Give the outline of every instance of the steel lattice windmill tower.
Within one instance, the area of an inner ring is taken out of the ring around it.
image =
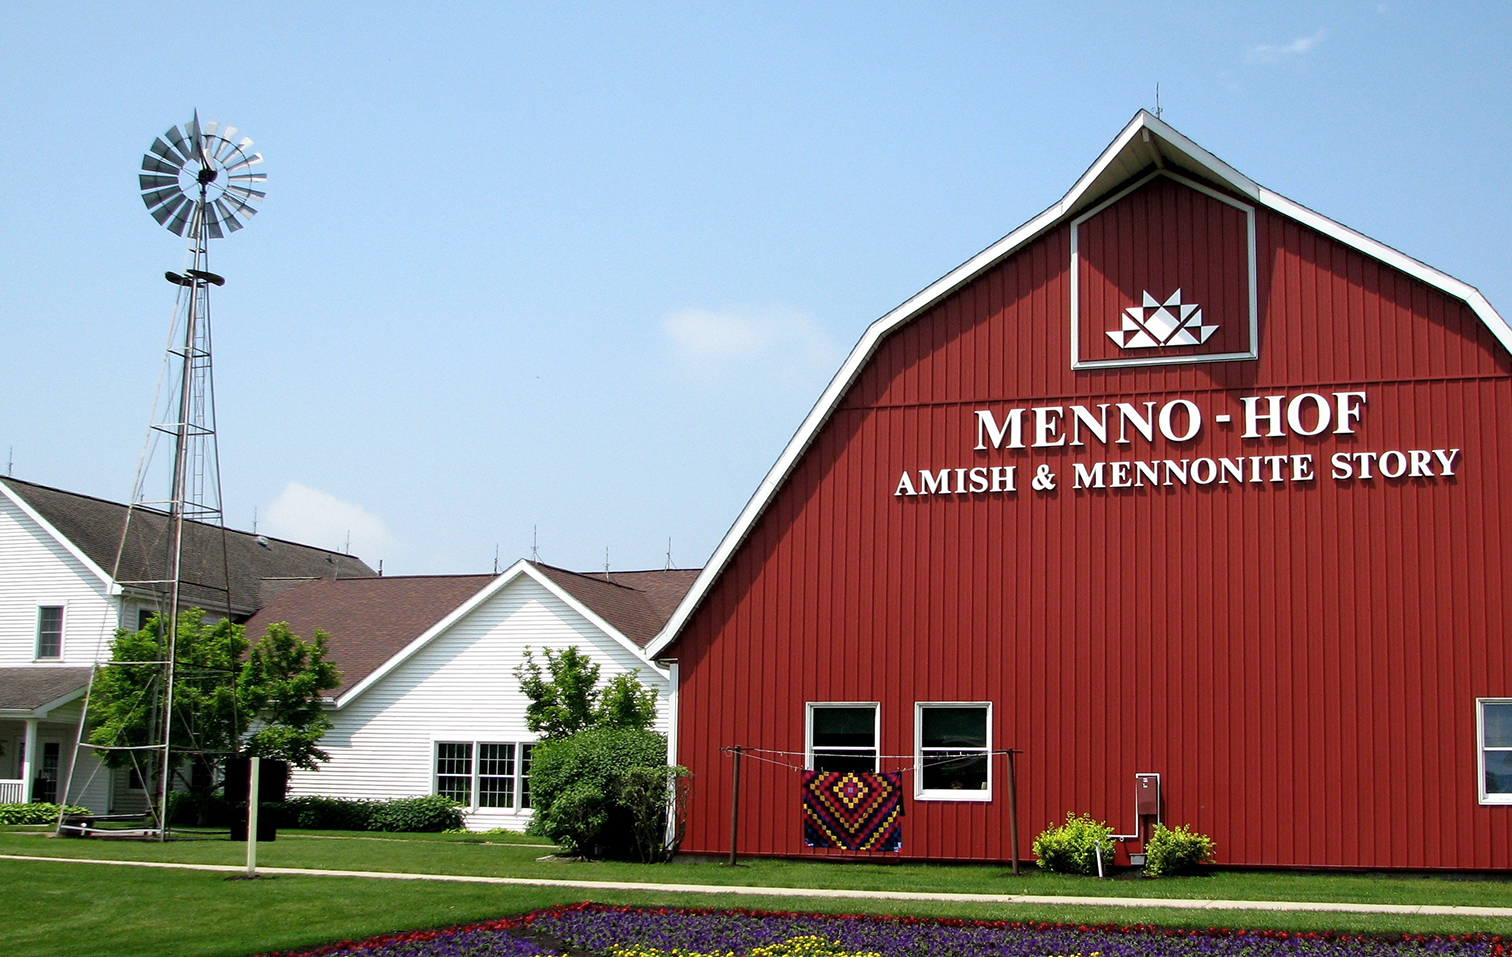
[[[146,597],[155,604],[160,624],[157,660],[129,664],[158,669],[151,682],[146,741],[93,748],[128,752],[147,794],[149,829],[164,837],[172,774],[170,742],[191,731],[172,722],[180,609],[187,606],[183,589],[189,584],[204,605],[207,592],[224,599],[206,611],[230,613],[230,576],[227,562],[216,431],[209,291],[225,280],[209,270],[209,242],[241,229],[256,211],[267,175],[253,169],[263,161],[248,138],[234,139],[237,129],[210,121],[202,126],[196,113],[191,121],[156,138],[143,158],[139,178],[143,200],[154,219],[174,234],[189,239],[184,269],[164,274],[177,290],[172,324],[153,413],[112,574],[113,584],[124,594]],[[219,533],[219,570],[198,548],[194,567],[185,567],[186,529],[201,543],[210,529]],[[89,696],[79,725],[79,746],[85,746]],[[65,786],[65,805],[79,751],[76,746]]]

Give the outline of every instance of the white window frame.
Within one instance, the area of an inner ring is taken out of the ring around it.
[[[1485,757],[1488,749],[1485,742],[1485,706],[1489,704],[1494,705],[1512,705],[1512,697],[1488,698],[1476,698],[1477,788],[1480,805],[1512,805],[1512,792],[1488,793],[1486,786],[1486,776]],[[1503,751],[1512,751],[1512,747],[1498,747],[1490,750]]]
[[[929,701],[914,703],[914,796],[917,801],[990,802],[993,798],[994,787],[993,760],[993,706],[991,701]],[[925,790],[924,785],[924,750],[922,741],[923,719],[925,710],[945,708],[976,708],[985,709],[986,749],[965,748],[947,749],[954,751],[973,751],[982,750],[986,757],[987,773],[987,789],[975,791],[946,789]]]
[[[37,607],[34,648],[34,661],[60,661],[64,658],[67,612],[67,603],[58,603],[38,604]],[[49,609],[57,609],[59,613],[58,630],[58,650],[56,655],[42,655],[42,635],[43,613]]]
[[[873,709],[874,721],[873,726],[874,744],[871,749],[838,747],[826,747],[824,751],[844,750],[873,751],[873,773],[880,770],[881,743],[880,724],[881,705],[879,701],[822,701],[824,702],[806,702],[805,725],[805,768],[813,771],[815,764],[815,754],[813,742],[814,712],[819,709],[834,708],[856,708],[869,707]]]
[[[432,741],[430,770],[432,780],[431,795],[439,795],[439,779],[442,775],[438,772],[439,750],[441,745],[468,745],[472,748],[469,769],[469,801],[463,806],[467,812],[506,813],[525,815],[531,814],[534,808],[522,806],[529,776],[524,757],[526,747],[533,750],[538,741],[515,739],[511,740],[438,738]],[[480,806],[480,778],[497,776],[481,774],[481,750],[484,745],[512,745],[514,749],[512,802],[509,807]],[[452,777],[461,775],[446,775]]]

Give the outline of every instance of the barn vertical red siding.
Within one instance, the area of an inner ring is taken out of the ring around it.
[[[1043,825],[1079,811],[1131,830],[1135,772],[1161,773],[1167,819],[1212,834],[1223,863],[1273,866],[1502,868],[1512,866],[1512,808],[1478,805],[1475,698],[1512,693],[1505,643],[1512,517],[1503,506],[1502,475],[1512,475],[1512,372],[1507,354],[1465,303],[1263,207],[1256,211],[1259,359],[1077,371],[1069,368],[1070,225],[1042,235],[885,339],[668,651],[681,662],[679,759],[696,773],[685,851],[726,851],[730,762],[719,748],[737,745],[770,750],[743,765],[742,854],[816,854],[801,843],[798,784],[806,701],[881,701],[881,753],[911,755],[915,701],[993,701],[995,747],[1019,747],[1020,856]],[[1199,451],[1170,444],[975,451],[974,409],[1191,399],[1209,413]],[[1090,491],[1071,488],[1074,461],[1313,453],[1318,481]],[[990,803],[907,802],[903,856],[939,859],[1008,859],[1008,802],[1000,757]],[[1368,403],[1356,434],[1243,441],[1239,396],[1367,391]],[[1328,458],[1332,451],[1460,448],[1454,478],[1332,481]],[[1020,466],[1016,496],[893,495],[903,472],[997,464]],[[1137,218],[1194,216],[1206,200],[1158,180]],[[1229,276],[1211,279],[1214,313],[1236,322]],[[1060,482],[1051,494],[1031,492],[1032,465],[1049,463]],[[1203,229],[1233,230],[1228,207],[1198,218]],[[1214,409],[1235,415],[1226,428],[1210,420]]]

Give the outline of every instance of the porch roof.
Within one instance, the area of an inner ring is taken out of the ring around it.
[[[0,669],[0,714],[11,716],[44,717],[48,711],[82,694],[88,685],[91,669],[72,667],[12,667]]]

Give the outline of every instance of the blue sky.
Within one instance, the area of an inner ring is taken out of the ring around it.
[[[161,272],[181,265],[183,242],[152,222],[137,196],[135,168],[153,137],[192,113],[239,126],[265,155],[269,197],[250,229],[212,246],[212,265],[229,279],[214,301],[216,379],[227,521],[336,548],[344,545],[391,573],[480,572],[528,553],[537,526],[542,561],[586,569],[658,566],[704,562],[866,324],[1058,198],[1159,86],[1165,120],[1259,182],[1479,287],[1504,314],[1512,314],[1511,14],[1505,5],[1376,3],[1154,4],[868,4],[404,6],[391,4],[13,4],[0,11],[0,176],[0,319],[8,361],[0,385],[0,455],[13,454],[15,476],[120,500],[130,495],[173,301]]]

